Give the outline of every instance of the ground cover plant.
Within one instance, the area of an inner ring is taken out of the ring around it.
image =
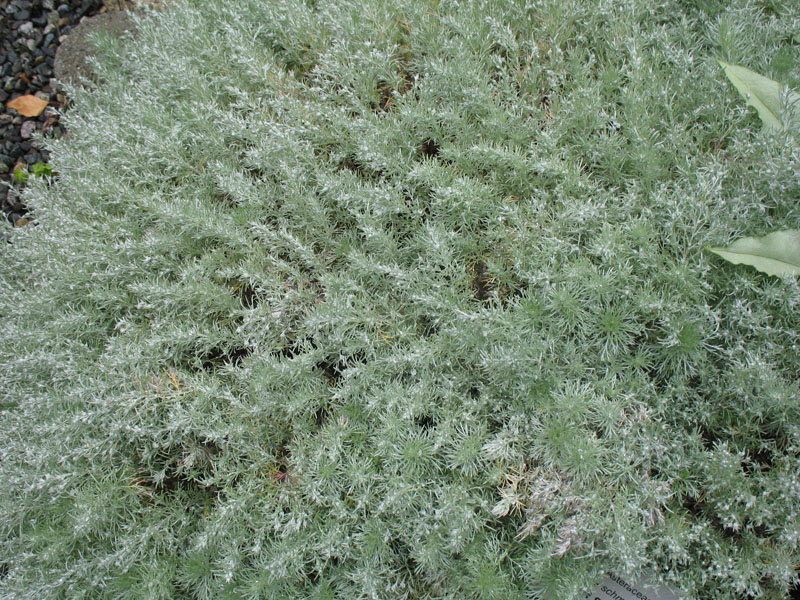
[[[800,81],[800,4],[772,2],[416,0],[179,2],[141,22],[135,42],[99,38],[98,83],[73,92],[74,106],[65,117],[70,137],[52,143],[51,173],[28,180],[29,225],[6,229],[1,265],[0,595],[5,598],[457,599],[580,598],[609,570],[631,578],[647,574],[696,599],[782,598],[795,580],[800,556],[800,418],[798,370],[800,288],[794,275],[778,277],[726,261],[707,249],[800,226],[800,149],[796,127],[764,128],[717,63],[741,66],[795,89]]]

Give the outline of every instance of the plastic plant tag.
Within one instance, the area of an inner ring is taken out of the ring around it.
[[[603,581],[590,595],[586,596],[586,600],[678,600],[678,596],[670,589],[662,585],[651,586],[648,579],[642,579],[635,581],[630,581],[608,572]]]

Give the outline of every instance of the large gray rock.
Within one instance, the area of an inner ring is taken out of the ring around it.
[[[54,76],[61,83],[79,85],[82,79],[94,79],[93,73],[86,59],[94,54],[94,50],[89,40],[89,36],[96,31],[104,31],[115,36],[121,36],[127,33],[135,33],[135,28],[128,11],[111,11],[85,19],[72,30],[59,46],[56,53],[54,65]]]

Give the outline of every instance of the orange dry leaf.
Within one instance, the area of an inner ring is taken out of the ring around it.
[[[49,103],[33,95],[24,95],[26,96],[21,96],[7,103],[7,107],[15,109],[21,114],[27,117],[35,117],[40,115],[48,104]]]

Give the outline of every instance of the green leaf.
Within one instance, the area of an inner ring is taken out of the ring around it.
[[[791,274],[800,275],[800,230],[786,230],[778,232],[774,232],[760,238],[750,237],[740,239],[726,247],[705,247],[710,251],[735,264],[744,264],[752,266],[761,271],[770,275],[783,276]]]
[[[39,178],[48,177],[52,175],[52,170],[49,164],[38,162],[33,165],[33,172],[34,176]]]
[[[718,61],[724,70],[726,75],[743,97],[747,100],[747,104],[754,107],[757,111],[765,129],[783,129],[782,109],[783,97],[786,91],[786,86],[761,75],[744,67]],[[800,109],[800,94],[789,92],[788,98],[790,107]],[[799,120],[797,115],[792,118],[792,123],[796,125]]]
[[[16,168],[13,173],[13,177],[16,182],[21,183],[26,183],[29,178],[29,173],[21,168]]]

